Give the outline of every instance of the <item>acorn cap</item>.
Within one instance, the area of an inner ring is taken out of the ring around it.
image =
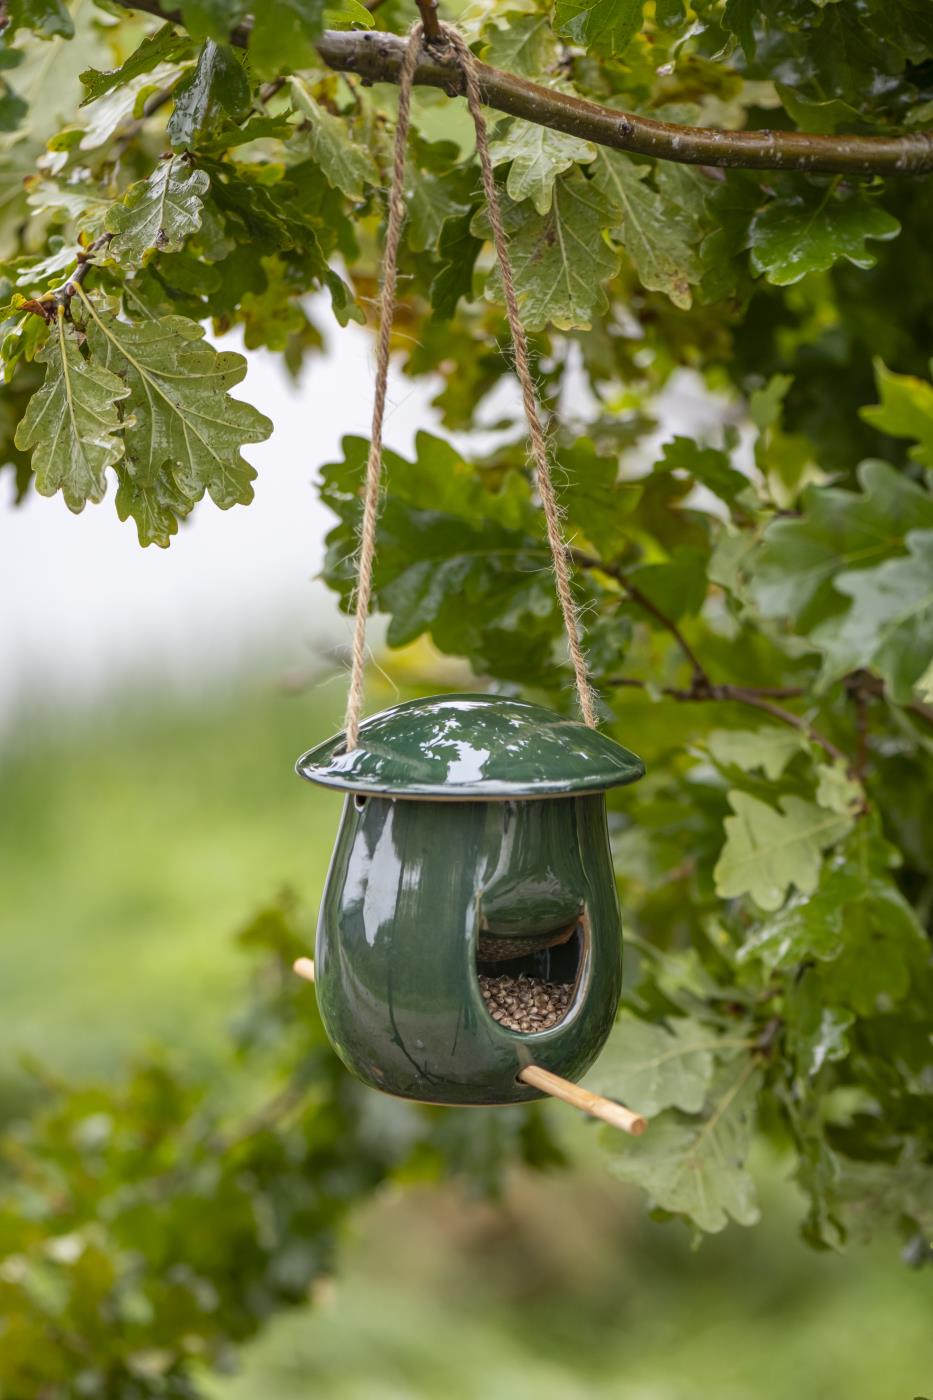
[[[367,718],[360,726],[358,747],[347,754],[343,732],[301,756],[295,768],[300,775],[323,786],[354,792],[431,800],[527,799],[599,792],[630,783],[644,777],[644,764],[637,756],[596,730],[537,705],[496,695],[453,694],[409,701]]]

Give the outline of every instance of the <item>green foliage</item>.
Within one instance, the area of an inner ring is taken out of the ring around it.
[[[654,1130],[620,1150],[613,1140],[609,1167],[618,1179],[644,1187],[657,1207],[690,1218],[698,1229],[712,1234],[725,1228],[730,1219],[748,1227],[759,1220],[754,1184],[745,1166],[751,1142],[755,1079],[748,1066],[729,1082],[728,1073],[734,1074],[734,1063],[716,1088],[710,1110],[701,1120],[689,1120],[670,1112],[654,1126]]]
[[[505,211],[511,258],[523,321],[528,331],[542,331],[550,324],[560,329],[588,328],[594,315],[608,307],[602,283],[614,273],[618,261],[603,239],[606,211],[597,189],[578,172],[559,177],[553,184],[553,194],[547,213],[541,214],[527,204],[509,204]],[[495,300],[501,293],[498,271],[487,282],[487,297]],[[488,222],[485,213],[474,220],[474,232],[487,232]]]
[[[203,341],[202,328],[182,317],[168,317],[131,324],[106,314],[100,315],[87,299],[88,339],[98,362],[116,371],[126,385],[132,417],[125,423],[126,467],[116,502],[122,518],[133,515],[143,543],[166,544],[178,521],[206,491],[220,508],[251,500],[254,472],[240,455],[242,444],[266,439],[273,424],[250,405],[231,398],[228,391],[246,375],[245,358],[233,352],[218,353]]]
[[[649,290],[665,292],[678,307],[689,308],[691,301],[690,283],[699,281],[699,266],[691,245],[700,238],[700,229],[694,220],[661,193],[651,188],[648,182],[649,167],[633,164],[629,158],[610,151],[601,151],[594,183],[605,197],[612,222],[611,230],[630,258],[644,287]]]
[[[734,815],[725,820],[726,842],[714,872],[718,893],[725,898],[747,893],[762,910],[778,910],[793,884],[803,894],[812,894],[818,885],[822,850],[837,843],[850,826],[846,819],[794,796],[782,798],[778,810],[748,793],[736,791],[728,794]]]
[[[556,0],[554,19],[558,32],[588,47],[607,50],[611,53],[622,52],[637,32],[642,22],[644,0]]]
[[[123,1087],[68,1088],[49,1081],[44,1109],[5,1142],[0,1171],[4,1187],[0,1239],[5,1262],[0,1288],[5,1341],[0,1369],[5,1394],[67,1393],[74,1383],[97,1396],[192,1395],[191,1363],[223,1360],[230,1346],[252,1335],[272,1309],[304,1301],[310,1284],[330,1268],[341,1225],[349,1209],[382,1182],[416,1168],[429,1179],[432,1157],[452,1171],[467,1142],[450,1116],[412,1108],[391,1136],[374,1130],[371,1097],[348,1077],[325,1040],[311,992],[291,975],[290,961],[304,945],[296,909],[286,902],[261,912],[239,936],[259,965],[252,1003],[241,1021],[236,1055],[227,1069],[241,1094],[265,1090],[267,1098],[234,1114],[209,1101],[165,1059],[141,1062]],[[554,1154],[535,1107],[512,1118],[513,1133],[488,1153],[487,1167],[493,1181],[511,1156],[541,1166]],[[54,1348],[44,1344],[50,1329],[61,1338]]]
[[[589,143],[534,123],[514,119],[489,147],[494,166],[511,163],[506,185],[508,196],[517,203],[530,198],[538,215],[546,215],[551,208],[555,178],[576,163],[587,163],[595,157],[595,148]]]
[[[82,357],[73,332],[65,327],[63,313],[58,314],[52,337],[36,358],[47,366],[45,383],[34,395],[16,432],[15,443],[22,450],[32,448],[37,491],[50,496],[60,489],[70,510],[80,511],[88,500],[101,501],[106,489],[106,469],[116,463],[124,453],[121,439],[116,435],[121,425],[117,405],[130,394],[125,382],[105,368],[91,369]]]
[[[178,60],[189,58],[193,52],[193,46],[189,37],[171,24],[167,24],[143,38],[137,47],[118,68],[99,72],[91,67],[80,74],[80,80],[86,91],[82,106],[94,101],[113,89],[121,87],[139,77],[150,73],[162,63],[173,63]]]
[[[933,856],[927,811],[933,768],[933,391],[929,376],[931,182],[911,175],[866,178],[695,168],[607,149],[509,118],[492,135],[505,224],[575,568],[576,593],[605,725],[645,757],[650,778],[614,801],[612,837],[630,937],[623,1014],[594,1082],[654,1117],[644,1140],[602,1139],[614,1175],[644,1187],[659,1212],[707,1232],[758,1218],[749,1154],[757,1134],[787,1153],[807,1201],[803,1232],[816,1247],[839,1249],[872,1221],[899,1229],[919,1260],[929,1223]],[[394,108],[387,91],[323,69],[314,43],[324,24],[403,26],[397,8],[285,0],[259,6],[183,0],[181,26],[75,6],[74,27],[59,4],[11,4],[2,58],[0,191],[2,463],[15,471],[16,493],[62,490],[71,509],[101,498],[113,466],[118,515],[134,519],[141,542],[164,546],[203,495],[223,508],[251,499],[253,473],[240,451],[271,431],[261,412],[231,396],[246,362],[210,343],[233,328],[298,372],[326,341],[308,292],[326,289],[337,324],[360,319],[378,284]],[[514,398],[496,392],[511,374],[500,287],[472,144],[459,107],[435,93],[413,103],[395,352],[406,375],[436,375],[439,428],[419,435],[413,461],[388,452],[373,597],[395,647],[426,637],[489,684],[525,690],[569,711],[573,694],[540,512]],[[209,1318],[195,1286],[183,1326],[163,1309],[164,1241],[182,1239],[207,1197],[146,1196],[143,1167],[118,1154],[144,1266],[121,1236],[122,1204],[105,1244],[91,1227],[115,1147],[68,1138],[66,1169],[89,1181],[82,1218],[7,1227],[26,1273],[0,1271],[24,1320],[17,1366],[55,1366],[31,1341],[57,1299],[132,1297],[127,1335],[92,1333],[103,1357],[89,1394],[191,1394],[188,1347],[214,1358],[325,1267],[331,1245],[306,1198],[333,1151],[336,1175],[363,1169],[359,1195],[400,1168],[442,1174],[466,1146],[455,1119],[415,1113],[404,1151],[364,1139],[365,1104],[318,1045],[309,1061],[315,1120],[214,1152],[190,1136],[191,1099],[162,1068],[109,1110],[93,1098],[83,1117],[109,1113],[134,1137],[151,1084],[165,1084],[168,1178],[207,1180],[229,1218],[201,1272],[223,1302]],[[487,60],[568,94],[681,123],[740,129],[793,124],[885,135],[930,124],[933,32],[922,0],[661,2],[487,0],[467,13],[470,41]],[[368,444],[352,437],[322,475],[322,497],[335,514],[324,578],[348,606]],[[542,1144],[534,1116],[473,1140],[471,1169],[481,1177]],[[442,434],[488,424],[496,402],[496,448],[451,447]],[[249,1234],[270,1200],[294,1254]],[[46,1158],[55,1115],[33,1126],[21,1161]],[[681,406],[701,396],[706,429],[693,436]],[[58,1400],[59,1374],[37,1380]]]
[[[194,145],[199,135],[207,131],[213,118],[224,113],[234,119],[245,116],[249,108],[251,95],[249,79],[242,63],[232,48],[208,40],[202,48],[196,67],[185,75],[173,91],[174,109],[168,124],[168,133],[174,146],[184,148]]]
[[[541,524],[524,475],[511,472],[499,489],[487,489],[451,448],[441,440],[421,432],[413,464],[389,452],[385,463],[395,485],[380,518],[374,586],[379,606],[390,613],[389,645],[402,645],[427,631],[441,650],[468,656],[481,669],[495,665],[516,679],[545,665],[560,627]],[[349,600],[354,586],[353,549],[359,525],[359,487],[365,468],[369,445],[363,439],[345,439],[345,461],[324,467],[321,495],[340,516],[340,523],[328,537],[327,576]]]
[[[839,197],[831,184],[825,189],[814,187],[802,194],[795,194],[772,202],[753,218],[749,233],[752,271],[766,274],[769,281],[781,287],[798,282],[809,274],[830,269],[838,259],[844,258],[861,268],[871,268],[876,262],[876,254],[866,246],[868,240],[889,240],[897,237],[901,229],[897,219],[866,199],[851,195]]]
[[[906,534],[912,527],[933,526],[933,500],[928,492],[882,461],[868,461],[860,466],[857,473],[861,494],[824,487],[811,487],[803,494],[801,519],[775,519],[766,529],[750,575],[750,590],[754,603],[765,618],[794,617],[803,631],[840,606],[835,587],[840,569],[860,570],[877,565],[905,546]]]
[[[933,467],[933,385],[914,376],[893,374],[880,361],[876,365],[876,380],[881,403],[862,409],[861,416],[878,430],[893,437],[913,440],[917,444],[910,451],[911,458],[926,467]],[[915,518],[913,524],[927,523]]]
[[[846,614],[829,620],[813,634],[824,655],[823,682],[832,681],[861,668],[871,669],[884,679],[894,700],[909,702],[914,687],[928,667],[933,650],[933,531],[915,531],[905,536],[910,556],[891,560],[871,570],[842,573],[835,578],[835,587],[853,600]]]
[[[131,186],[123,201],[112,208],[106,222],[108,232],[112,233],[109,250],[118,263],[140,265],[157,250],[171,252],[180,250],[188,237],[200,228],[203,208],[202,196],[209,190],[210,181],[205,172],[191,168],[183,158],[172,157],[162,162],[148,179]]]

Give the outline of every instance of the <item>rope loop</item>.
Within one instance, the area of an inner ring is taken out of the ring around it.
[[[452,26],[440,22],[440,35],[456,53],[464,76],[465,96],[474,125],[484,192],[502,284],[516,372],[521,390],[537,487],[545,516],[548,541],[582,717],[588,727],[598,727],[596,707],[581,643],[577,611],[572,592],[570,561],[561,523],[561,513],[552,482],[546,439],[533,380],[526,334],[521,321],[508,246],[491,159],[475,59],[464,37]],[[384,261],[373,414],[360,541],[350,685],[345,720],[347,752],[357,748],[362,709],[366,651],[366,626],[370,608],[382,463],[383,433],[392,328],[396,306],[398,253],[405,214],[405,171],[414,75],[424,38],[424,26],[420,21],[411,28],[399,76],[399,98]]]

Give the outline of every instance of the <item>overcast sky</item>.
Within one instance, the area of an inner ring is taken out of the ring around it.
[[[111,492],[104,502],[72,516],[59,496],[48,499],[31,493],[23,507],[13,508],[10,473],[0,474],[0,727],[23,699],[74,704],[125,677],[148,673],[177,685],[202,678],[209,669],[230,668],[263,650],[283,668],[306,669],[315,646],[349,639],[348,623],[338,615],[331,594],[313,578],[321,567],[323,538],[331,518],[314,490],[315,472],[337,454],[344,434],[369,434],[373,375],[373,340],[357,326],[332,330],[327,352],[310,360],[299,386],[287,380],[277,356],[251,352],[248,376],[235,392],[261,409],[276,425],[270,441],[245,450],[258,472],[253,504],[223,512],[203,501],[166,550],[138,547],[134,524],[117,520]],[[706,396],[696,378],[679,374],[652,408],[665,423],[631,455],[647,467],[659,445],[673,430],[706,431],[722,416],[722,407]],[[388,446],[408,454],[418,429],[437,429],[430,382],[391,377],[385,437]],[[517,409],[517,391],[507,381],[485,406],[484,420],[494,424],[500,411]],[[589,392],[581,375],[574,375],[567,388],[576,411],[584,413]],[[328,325],[327,309],[320,306],[319,323]]]

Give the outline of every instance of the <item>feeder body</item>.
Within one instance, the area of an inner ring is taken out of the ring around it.
[[[404,1097],[446,1104],[507,1104],[541,1097],[516,1078],[532,1062],[570,1079],[579,1079],[594,1060],[612,1028],[621,989],[621,928],[602,793],[530,800],[460,801],[408,800],[348,794],[321,907],[315,955],[316,992],[325,1029],[345,1065],[370,1086]],[[477,962],[481,936],[484,950],[539,949],[559,935],[564,941],[534,953],[537,976],[575,982],[568,1012],[552,1029],[529,1034],[509,1030],[491,1017],[480,990],[479,971],[507,969],[509,962]]]

